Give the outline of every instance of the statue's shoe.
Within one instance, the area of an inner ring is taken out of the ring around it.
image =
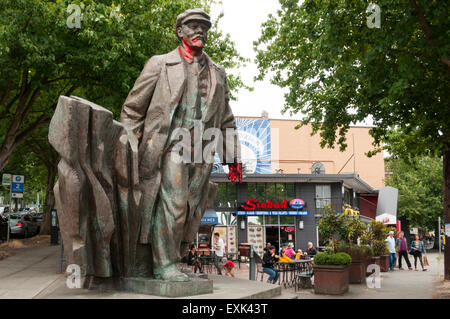
[[[155,277],[162,280],[169,281],[181,282],[190,281],[189,277],[177,269],[171,267],[171,268],[163,270],[158,275],[157,273]]]

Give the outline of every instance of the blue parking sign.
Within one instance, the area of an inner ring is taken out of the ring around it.
[[[24,183],[20,183],[12,182],[11,187],[11,191],[15,193],[23,193],[24,189]]]

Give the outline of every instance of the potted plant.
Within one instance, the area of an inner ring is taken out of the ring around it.
[[[352,284],[358,284],[365,283],[366,274],[366,270],[368,262],[373,255],[373,250],[370,246],[364,245],[354,245],[351,247],[346,244],[341,244],[338,249],[339,252],[344,252],[350,255],[352,261],[349,267],[349,282]]]
[[[347,209],[344,211],[343,216],[344,221],[342,239],[346,241],[338,246],[340,247],[335,250],[339,252],[344,252],[350,255],[352,259],[352,261],[349,267],[349,281],[353,284],[359,284],[365,282],[366,274],[366,260],[372,255],[370,247],[366,245],[358,245],[358,239],[362,237],[366,231],[366,224],[360,220],[359,214],[354,212],[347,204]]]
[[[389,251],[387,247],[386,248],[386,244],[385,240],[375,240],[373,244],[374,251],[374,255],[379,257],[377,261],[376,259],[376,263],[380,266],[380,270],[383,272],[387,272],[389,269]]]
[[[389,229],[383,222],[372,220],[369,225],[364,236],[365,240],[369,241],[372,248],[373,248],[374,254],[370,263],[374,263],[380,266],[380,271],[388,271],[389,267],[389,252],[387,248],[386,239],[389,233]],[[368,272],[367,275],[371,275]]]
[[[321,252],[315,255],[313,268],[314,270],[314,292],[317,294],[325,294],[338,295],[347,292],[349,288],[349,266],[352,261],[350,255],[341,252],[335,253],[331,251]]]
[[[328,245],[334,253],[338,247],[340,243],[338,239],[344,239],[348,236],[348,231],[346,222],[345,215],[337,213],[331,206],[327,206],[323,208],[324,213],[318,223],[319,232],[324,238],[328,238]]]

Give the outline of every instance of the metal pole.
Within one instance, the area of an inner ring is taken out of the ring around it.
[[[353,147],[353,171],[355,175],[356,172],[356,166],[355,151],[355,145],[354,134],[352,134],[353,143],[352,141]]]
[[[62,238],[60,241],[60,248],[61,246],[60,254],[61,252],[60,257],[60,273],[63,273],[63,268],[64,252],[64,248]]]
[[[251,280],[255,281],[256,279],[256,259],[254,255],[254,252],[253,245],[250,245],[250,263],[249,276],[249,280]]]
[[[437,236],[439,243],[439,259],[441,256],[441,218],[439,215],[438,220],[438,234],[436,235],[439,235],[434,237],[436,238]]]
[[[10,236],[10,224],[12,209],[12,181],[10,184],[10,202],[9,213],[7,225],[7,242],[9,242]]]

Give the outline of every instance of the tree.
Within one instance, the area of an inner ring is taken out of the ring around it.
[[[208,10],[212,0],[157,0],[151,1],[131,0],[1,0],[0,6],[0,172],[5,167],[13,151],[39,128],[48,126],[60,95],[69,95],[75,93],[109,109],[118,117],[122,104],[147,60],[154,55],[168,52],[178,45],[178,40],[175,34],[175,21],[178,14],[191,7],[201,7]],[[237,53],[230,38],[217,30],[217,20],[210,31],[210,40],[206,51],[219,63],[229,69],[238,66],[246,60]],[[244,86],[239,77],[229,76],[230,89],[235,90]],[[69,4],[78,5],[80,9],[80,29],[70,23],[76,21],[76,10],[69,8]]]
[[[40,203],[42,199],[44,199],[42,191],[46,189],[45,183],[47,172],[46,168],[41,161],[30,149],[25,143],[21,143],[17,148],[10,158],[8,163],[4,170],[5,173],[9,173],[15,175],[25,175],[25,181],[23,199],[24,205],[28,205],[31,203],[37,204],[37,195],[39,192],[40,198]],[[9,203],[10,195],[10,187],[4,186],[1,190],[0,195],[5,199],[6,203]],[[14,201],[22,201],[22,199],[17,199]],[[13,208],[15,205],[13,201]]]
[[[40,234],[50,234],[51,215],[51,211],[55,206],[55,198],[53,190],[57,175],[57,165],[60,159],[59,155],[55,151],[48,142],[48,128],[41,128],[34,133],[29,139],[27,144],[36,156],[45,167],[46,172],[47,172],[45,181],[45,196],[43,208],[43,217],[40,230]]]
[[[407,161],[401,158],[391,158],[388,162],[389,169],[392,171],[392,175],[386,179],[386,184],[395,187],[399,190],[398,211],[398,216],[406,216],[411,226],[427,231],[430,230],[437,230],[437,223],[439,216],[443,217],[442,187],[443,183],[442,172],[442,159],[433,157],[422,157]]]
[[[419,154],[443,156],[444,192],[444,206],[445,222],[450,223],[450,47],[449,38],[450,22],[448,15],[450,3],[443,1],[395,0],[379,0],[375,2],[380,8],[380,28],[374,28],[368,22],[376,12],[367,12],[369,1],[331,0],[280,0],[281,8],[275,15],[270,15],[262,27],[262,35],[255,43],[260,80],[271,72],[271,81],[275,84],[288,89],[284,111],[304,114],[302,124],[311,123],[314,134],[320,132],[322,146],[334,147],[336,142],[342,151],[346,146],[345,135],[351,125],[370,118],[375,126],[369,131],[374,138],[374,152],[382,150],[382,142],[392,145],[391,152],[401,151],[412,156]],[[445,279],[450,280],[450,245],[445,249]]]

